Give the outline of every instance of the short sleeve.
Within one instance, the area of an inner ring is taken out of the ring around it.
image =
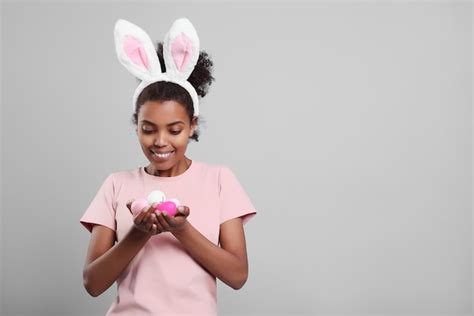
[[[116,206],[116,202],[114,199],[114,188],[113,177],[111,173],[104,181],[93,199],[81,218],[80,217],[80,222],[89,232],[93,232],[92,231],[93,224],[99,224],[107,227],[115,231],[116,231],[115,213]]]
[[[219,176],[219,191],[220,213],[220,225],[226,221],[234,218],[241,217],[244,225],[255,216],[257,212],[245,191],[232,171],[227,166],[221,166]]]

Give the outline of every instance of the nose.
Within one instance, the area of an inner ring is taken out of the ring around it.
[[[154,145],[158,147],[163,147],[167,145],[167,139],[165,133],[159,132],[158,131],[156,138],[155,136]]]

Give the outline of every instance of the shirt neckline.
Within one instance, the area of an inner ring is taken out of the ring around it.
[[[150,179],[154,181],[173,181],[182,179],[189,176],[193,171],[196,167],[197,162],[195,160],[191,160],[191,163],[189,167],[182,173],[176,176],[166,177],[157,176],[153,175],[150,174],[145,171],[145,166],[143,166],[139,168],[139,172],[146,178]]]

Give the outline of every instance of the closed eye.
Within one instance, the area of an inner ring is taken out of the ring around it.
[[[150,134],[154,132],[153,130],[147,130],[143,129],[143,131],[142,129],[143,133],[148,134]],[[181,133],[181,129],[180,131],[171,131],[169,132],[173,135],[177,135]]]

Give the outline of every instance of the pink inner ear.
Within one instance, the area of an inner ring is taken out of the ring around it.
[[[174,39],[171,46],[171,52],[172,56],[177,68],[181,72],[185,68],[189,61],[189,59],[192,53],[192,43],[190,39],[183,33],[182,33]]]
[[[126,36],[123,43],[123,48],[126,54],[134,64],[141,66],[148,70],[148,60],[145,51],[141,42],[135,38],[131,36]]]

